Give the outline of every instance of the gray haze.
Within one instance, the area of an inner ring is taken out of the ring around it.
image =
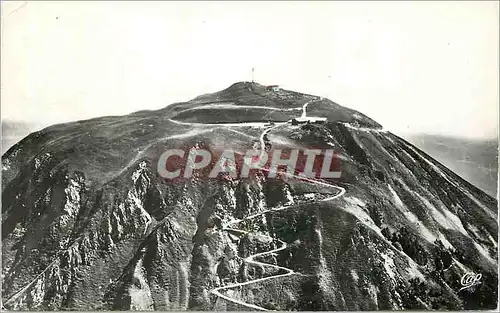
[[[280,84],[285,88],[325,96],[341,104],[363,112],[397,134],[410,133],[430,133],[475,138],[496,137],[498,120],[498,2],[492,2],[297,2],[239,2],[229,3],[191,2],[2,2],[2,118],[44,125],[105,115],[118,115],[144,109],[155,109],[177,101],[185,101],[204,93],[220,90],[235,82],[251,80],[251,68],[255,67],[255,80],[263,84]]]

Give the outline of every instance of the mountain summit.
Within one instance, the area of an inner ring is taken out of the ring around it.
[[[463,179],[419,149],[390,132],[368,117],[324,98],[241,81],[224,90],[156,110],[55,125],[31,134],[9,149],[2,157],[2,300],[4,308],[27,310],[313,310],[492,309],[497,307],[498,262],[497,255],[497,201]],[[157,170],[158,157],[166,150],[181,147],[209,147],[215,150],[277,149],[281,147],[333,149],[340,161],[341,177],[333,179],[270,179],[258,170],[252,179],[205,180],[196,175],[180,183],[163,180]],[[321,117],[318,123],[298,118]]]

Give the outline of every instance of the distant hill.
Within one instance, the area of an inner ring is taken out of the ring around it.
[[[35,123],[17,121],[2,119],[2,151],[2,155],[11,147],[25,137],[29,135],[29,134],[42,128],[42,126]]]
[[[55,125],[31,133],[2,155],[2,308],[10,310],[63,310],[102,311],[118,310],[199,311],[277,310],[284,311],[470,310],[497,308],[498,290],[498,201],[450,170],[459,154],[478,169],[494,164],[495,147],[450,140],[437,140],[441,145],[421,149],[388,131],[369,117],[327,99],[287,90],[267,92],[262,85],[240,82],[220,91],[153,111],[142,111],[122,116],[111,116]],[[307,149],[334,150],[342,174],[339,178],[303,179],[294,174],[292,179],[270,178],[268,168],[257,169],[247,178],[206,179],[204,168],[181,181],[163,179],[157,171],[165,166],[183,169],[189,160],[158,162],[159,157],[168,149],[204,149],[216,152],[230,150],[240,154],[256,147],[256,141],[262,150]],[[295,125],[278,122],[302,115],[303,109],[308,116],[328,117],[326,123]],[[481,283],[464,289],[461,278],[471,273],[481,274]],[[446,166],[427,154],[432,148],[445,150]]]
[[[429,154],[448,167],[463,178],[467,180],[493,197],[497,197],[498,158],[498,140],[494,139],[486,140],[475,140],[464,138],[449,137],[445,136],[419,134],[421,135],[402,136],[406,139]]]

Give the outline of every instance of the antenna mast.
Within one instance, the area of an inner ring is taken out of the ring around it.
[[[252,83],[254,83],[254,68],[252,68]]]

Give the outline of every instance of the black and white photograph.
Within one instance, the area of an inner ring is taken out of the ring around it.
[[[1,311],[333,311],[498,311],[498,263],[499,1],[1,1],[1,137],[2,151],[1,192]]]

